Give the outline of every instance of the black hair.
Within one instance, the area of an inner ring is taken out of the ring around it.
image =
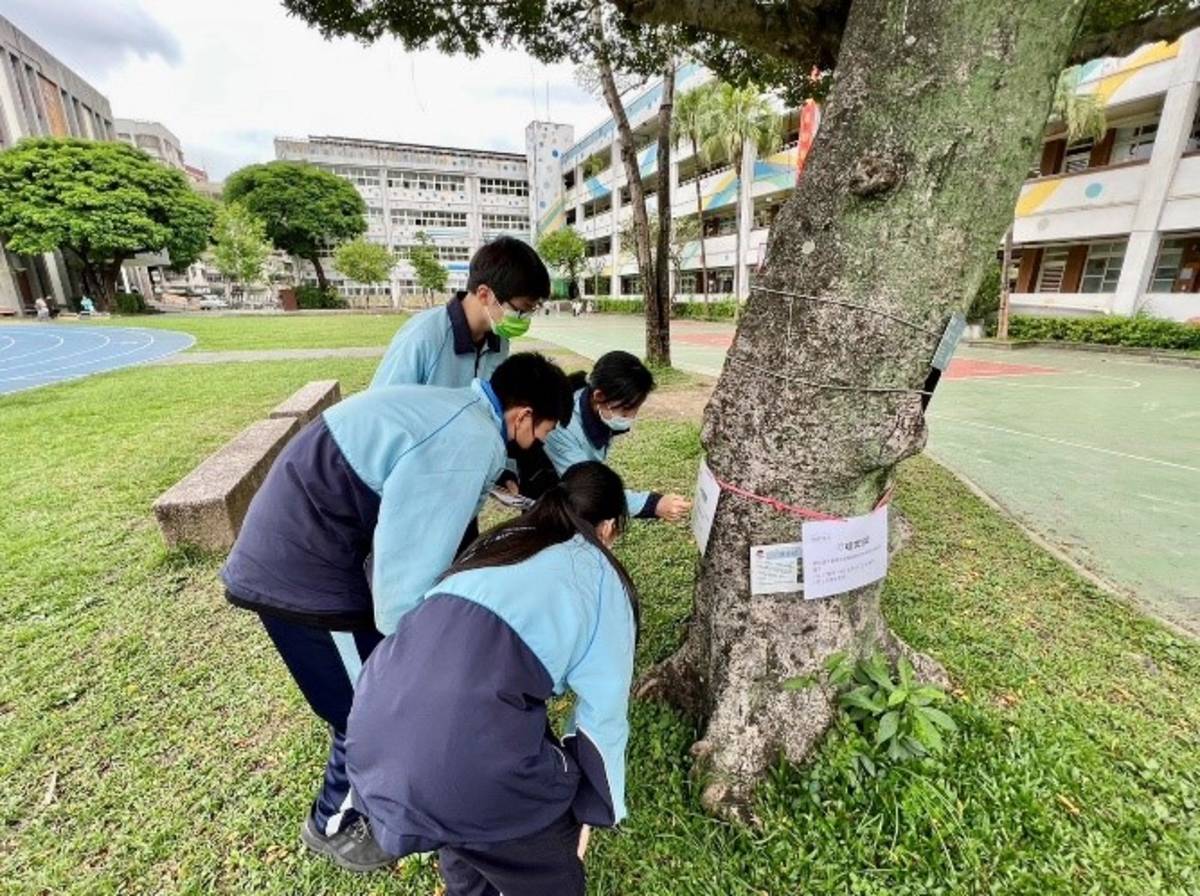
[[[467,290],[473,292],[479,285],[487,285],[501,302],[521,297],[542,301],[550,296],[550,277],[547,269],[534,248],[515,237],[502,236],[482,246],[472,257],[469,266]]]
[[[515,407],[531,407],[536,422],[551,420],[562,426],[569,424],[572,414],[573,394],[566,375],[559,366],[540,353],[522,352],[509,357],[498,366],[492,375],[490,383],[505,411]]]
[[[591,387],[602,392],[605,401],[617,409],[633,409],[639,407],[656,385],[651,371],[632,353],[617,350],[606,353],[597,360],[587,380]]]
[[[476,539],[442,577],[447,577],[461,571],[520,563],[548,547],[565,542],[577,534],[599,550],[613,567],[629,598],[636,626],[641,618],[637,591],[624,567],[597,535],[595,527],[605,520],[614,520],[618,534],[626,529],[629,518],[623,483],[619,475],[604,464],[596,461],[588,461],[574,465],[567,470],[558,484],[547,490],[527,512],[489,530]]]

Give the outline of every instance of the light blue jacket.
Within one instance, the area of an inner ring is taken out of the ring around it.
[[[456,296],[447,305],[421,312],[405,324],[394,336],[370,384],[370,388],[403,384],[440,386],[452,388],[465,388],[476,378],[487,380],[509,353],[509,341],[492,333],[488,334],[480,347],[474,344],[460,296]]]
[[[575,407],[569,425],[556,427],[545,440],[545,451],[560,477],[573,465],[587,461],[606,461],[614,433],[595,412],[591,403],[591,391],[588,386],[575,392]],[[654,518],[660,494],[653,492],[625,490],[629,515],[641,518]]]
[[[501,407],[489,384],[477,379],[468,389],[400,386],[375,389],[333,406],[324,413],[325,422],[345,458],[361,480],[381,498],[373,539],[372,590],[376,628],[386,636],[452,561],[468,524],[478,513],[489,490],[504,469],[506,458],[506,433]]]
[[[347,761],[356,807],[367,814],[380,845],[395,854],[434,849],[446,844],[492,842],[516,839],[545,828],[569,810],[580,822],[609,827],[625,818],[625,756],[629,732],[628,711],[636,632],[632,605],[613,566],[601,551],[577,535],[519,563],[462,571],[436,583],[371,655],[358,682],[348,725]],[[575,708],[561,742],[548,733],[547,702],[569,690],[575,694]]]

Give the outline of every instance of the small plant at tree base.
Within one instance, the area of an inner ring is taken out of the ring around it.
[[[911,663],[903,657],[899,660],[896,679],[884,657],[876,652],[868,658],[854,661],[841,651],[827,658],[825,665],[829,681],[838,691],[838,702],[844,724],[860,737],[852,759],[852,771],[857,778],[882,775],[889,765],[941,754],[945,747],[944,736],[957,730],[953,718],[934,705],[948,699],[939,687],[917,681]],[[785,683],[785,688],[798,689],[811,685],[810,681],[793,679]]]

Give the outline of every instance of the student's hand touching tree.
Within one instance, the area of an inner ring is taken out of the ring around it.
[[[683,496],[676,494],[668,494],[662,496],[655,509],[655,515],[660,519],[671,522],[676,522],[685,518],[692,507],[692,502]]]

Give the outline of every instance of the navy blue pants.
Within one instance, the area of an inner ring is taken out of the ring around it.
[[[544,830],[522,838],[495,843],[442,848],[439,852],[439,869],[446,886],[445,896],[526,896],[585,896],[585,877],[583,865],[577,854],[581,827],[569,813]]]
[[[375,630],[348,632],[334,631],[287,621],[260,613],[263,625],[310,707],[331,729],[331,745],[322,785],[311,810],[317,828],[328,836],[336,833],[353,818],[355,811],[350,806],[350,786],[345,765],[345,731],[356,682],[363,663],[383,637]]]

